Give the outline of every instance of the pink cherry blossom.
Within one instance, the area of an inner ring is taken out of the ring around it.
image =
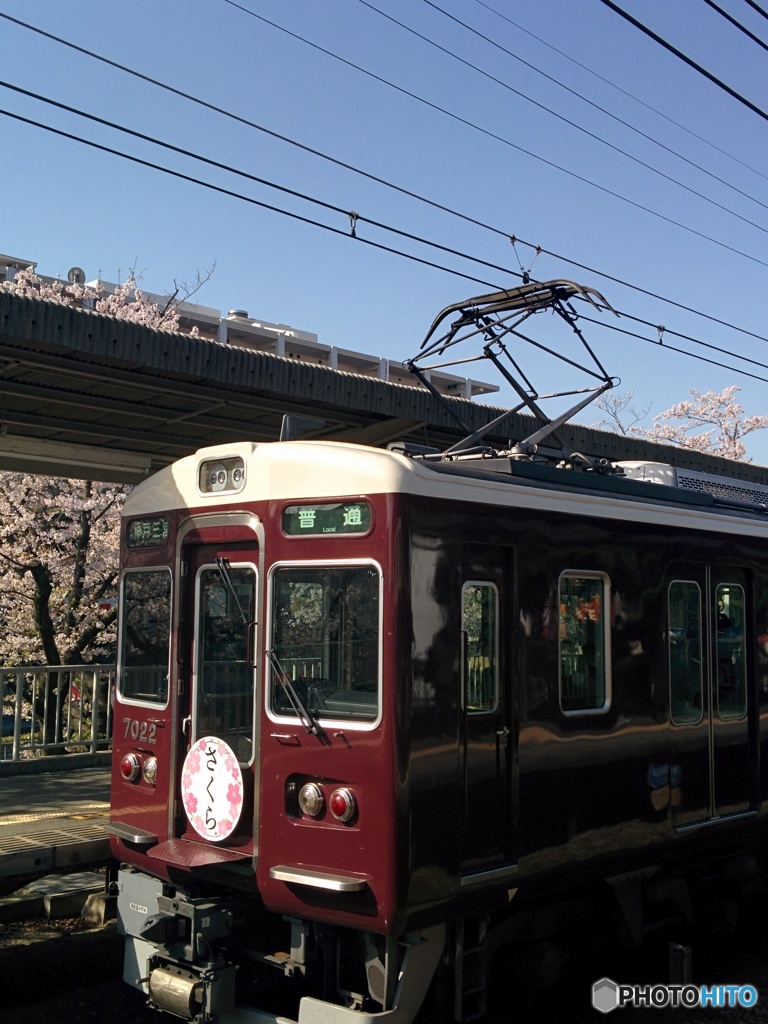
[[[607,416],[596,425],[627,435],[643,437],[649,440],[713,454],[738,461],[750,462],[743,438],[754,431],[768,428],[768,415],[747,415],[735,397],[741,389],[734,385],[717,392],[701,392],[692,388],[688,390],[692,400],[681,401],[655,416],[653,427],[643,427],[641,423],[648,413],[648,409],[638,411],[632,406],[633,390],[621,396],[605,395],[598,400],[598,405]]]
[[[0,621],[4,622],[2,659],[5,664],[77,664],[97,658],[115,658],[117,607],[108,600],[117,597],[120,510],[129,487],[3,472],[0,476]],[[17,272],[13,280],[0,284],[0,289],[25,297],[76,307],[86,316],[98,313],[160,329],[179,330],[178,305],[211,276],[212,266],[204,277],[198,274],[192,286],[175,284],[172,294],[159,306],[138,289],[135,270],[109,295],[104,288],[45,281],[30,268]]]

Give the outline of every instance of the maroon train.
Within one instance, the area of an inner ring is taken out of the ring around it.
[[[691,925],[703,901],[742,894],[758,879],[765,834],[768,570],[767,488],[648,464],[628,464],[606,473],[488,454],[443,458],[336,443],[294,441],[207,449],[155,474],[125,502],[111,825],[113,852],[120,862],[118,914],[126,937],[125,980],[145,990],[152,1005],[191,1021],[408,1024],[431,989],[449,997],[442,1019],[467,1020],[483,1013],[490,963],[542,962],[574,930],[593,936],[612,917],[628,941],[639,942],[663,915]]]

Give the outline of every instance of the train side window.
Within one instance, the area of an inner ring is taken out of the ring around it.
[[[171,597],[171,574],[167,568],[156,570],[135,570],[126,572],[123,578],[120,604],[121,628],[118,662],[118,688],[122,698],[131,701],[163,704],[167,701],[170,651]]]
[[[701,722],[703,703],[703,678],[701,592],[698,584],[692,581],[675,580],[670,583],[668,594],[669,627],[668,632],[670,694],[670,711],[672,723],[679,725]]]
[[[610,660],[610,621],[608,613],[610,605],[610,580],[602,573],[567,571],[561,575],[558,586],[559,686],[561,710],[566,714],[598,713],[606,711],[610,705],[611,691]]]
[[[465,709],[470,712],[490,712],[498,708],[498,593],[495,584],[471,581],[464,584],[462,591],[462,630],[464,638],[464,699]]]
[[[746,713],[746,697],[747,687],[746,672],[747,658],[746,654],[745,601],[745,591],[739,584],[719,584],[715,591],[716,610],[717,686],[717,707],[721,720],[731,720],[743,718]]]

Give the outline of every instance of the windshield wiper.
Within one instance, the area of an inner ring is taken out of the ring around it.
[[[229,565],[226,559],[218,556],[215,560],[219,573],[226,587],[233,599],[240,613],[243,622],[247,625],[249,620],[247,615],[241,604],[231,579],[231,575]]]
[[[274,674],[283,688],[291,706],[307,732],[317,736],[321,741],[325,741],[325,733],[297,691],[274,651],[267,651],[266,653]]]

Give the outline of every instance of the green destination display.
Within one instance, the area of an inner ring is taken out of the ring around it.
[[[169,527],[168,519],[164,517],[156,517],[149,519],[137,519],[129,523],[127,531],[127,543],[129,548],[163,546],[168,539]]]
[[[283,513],[282,522],[284,532],[291,536],[318,535],[361,534],[367,533],[371,525],[371,508],[366,502],[354,501],[329,504],[312,504],[287,506]]]

